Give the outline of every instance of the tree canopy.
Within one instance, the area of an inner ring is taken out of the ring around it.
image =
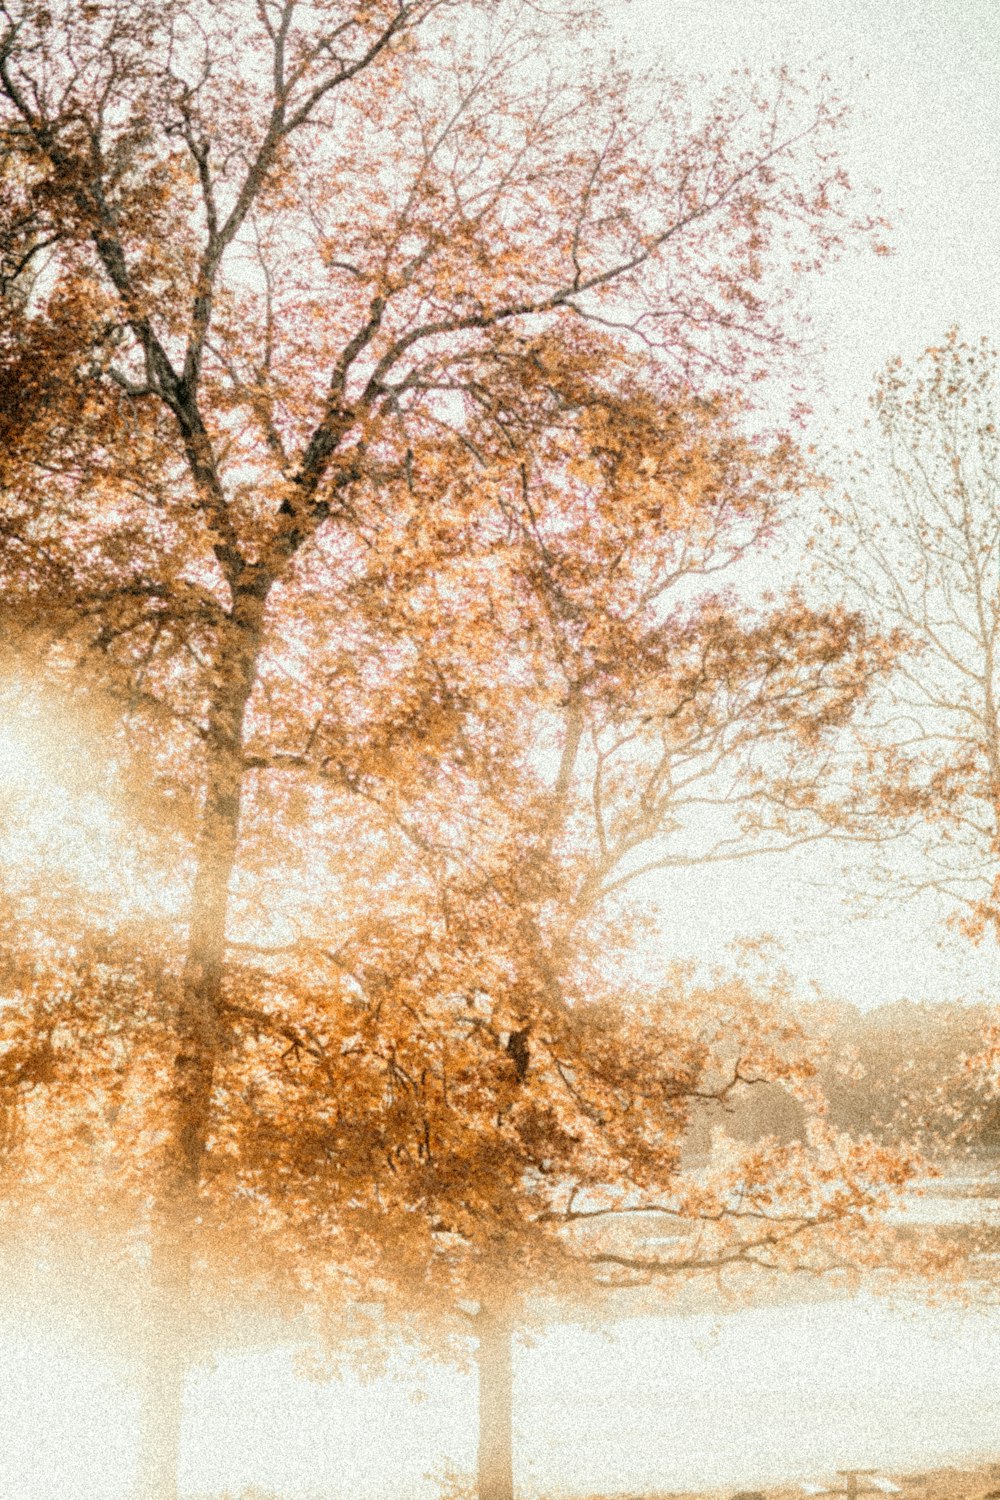
[[[170,890],[157,920],[128,926],[108,909],[52,961],[44,994],[24,975],[4,1069],[15,1096],[47,1076],[67,1124],[110,1088],[123,1095],[86,1127],[134,1134],[132,1212],[153,1263],[143,1495],[173,1498],[192,1278],[220,1224],[282,1168],[348,1231],[353,1201],[320,1164],[331,1122],[350,1119],[359,1198],[406,1187],[431,1214],[380,1220],[379,1236],[404,1223],[431,1249],[495,1197],[526,1258],[563,1255],[542,1224],[546,1169],[588,1191],[619,1171],[638,1190],[670,1177],[687,1099],[702,1086],[710,1041],[690,1033],[682,993],[621,983],[630,943],[626,889],[653,870],[748,853],[774,773],[794,783],[886,669],[893,647],[851,610],[808,608],[798,595],[752,607],[739,598],[740,565],[761,556],[804,469],[787,436],[761,435],[749,412],[753,387],[794,345],[791,281],[857,231],[832,141],[843,114],[835,99],[782,73],[762,87],[745,78],[699,104],[676,82],[570,46],[589,10],[467,0],[42,3],[0,5],[0,325],[4,608],[31,669],[107,712],[108,735],[135,795],[138,854]],[[703,805],[739,811],[739,823],[693,852],[688,819]],[[49,1058],[63,1024],[104,1036],[85,1068],[65,1047],[54,1075]],[[747,1020],[750,1065],[778,1069],[778,1058]],[[449,1162],[453,1206],[434,1229],[446,1190],[427,1176]],[[795,1191],[814,1192],[804,1162],[785,1154]],[[902,1171],[876,1155],[856,1163],[862,1175]],[[285,1132],[296,1098],[310,1103],[299,1134]]]

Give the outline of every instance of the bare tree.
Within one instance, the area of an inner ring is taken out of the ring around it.
[[[947,903],[953,921],[974,940],[999,929],[1000,909],[1000,449],[997,425],[996,354],[985,341],[970,346],[953,330],[941,345],[929,348],[909,370],[897,359],[885,370],[875,393],[872,449],[855,460],[848,481],[830,490],[822,529],[814,543],[825,578],[842,594],[845,586],[903,646],[893,672],[857,724],[859,756],[845,804],[870,829],[903,836],[877,870],[905,897],[933,892]]]

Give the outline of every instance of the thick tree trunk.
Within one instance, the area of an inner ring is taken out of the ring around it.
[[[478,1500],[513,1500],[513,1439],[512,1416],[513,1375],[512,1358],[512,1320],[504,1308],[484,1303],[477,1317],[478,1348],[477,1355],[479,1388],[478,1487]]]
[[[193,1244],[216,1065],[222,1043],[221,1005],[230,881],[236,856],[243,777],[243,734],[246,709],[255,678],[263,625],[264,595],[236,594],[230,630],[221,647],[216,668],[216,691],[208,718],[206,786],[191,902],[187,952],[173,1035],[172,1074],[163,1173],[154,1210],[151,1269],[151,1315],[148,1329],[137,1500],[176,1500],[185,1378],[191,1350],[190,1304]]]

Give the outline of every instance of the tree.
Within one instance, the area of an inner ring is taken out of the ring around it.
[[[997,927],[997,853],[1000,846],[1000,734],[997,645],[1000,628],[1000,541],[995,502],[998,450],[995,393],[996,354],[984,343],[968,345],[953,330],[942,344],[928,349],[910,370],[893,360],[880,380],[874,398],[877,445],[827,506],[824,527],[813,543],[827,579],[864,597],[873,622],[896,634],[906,647],[859,729],[862,740],[851,813],[872,819],[885,834],[903,835],[902,858],[886,862],[885,872],[904,896],[933,891],[949,905],[951,921],[976,941]]]
[[[275,1243],[271,1258],[306,1283],[339,1340],[342,1297],[384,1306],[397,1326],[416,1328],[436,1352],[463,1352],[473,1338],[480,1390],[478,1492],[482,1500],[508,1500],[513,1491],[511,1340],[520,1327],[551,1314],[552,1301],[581,1300],[597,1288],[745,1271],[856,1269],[888,1257],[876,1227],[888,1190],[902,1186],[914,1168],[897,1150],[838,1139],[817,1122],[807,1144],[767,1141],[736,1149],[705,1172],[681,1171],[681,1154],[693,1112],[778,1079],[807,1094],[815,1066],[787,1013],[740,981],[712,989],[673,973],[647,983],[627,975],[629,932],[594,922],[589,945],[553,950],[527,936],[534,914],[508,861],[531,840],[506,845],[484,869],[485,808],[478,809],[473,878],[451,876],[440,889],[375,906],[368,929],[325,955],[308,945],[247,972],[232,998],[247,1030],[246,1050],[227,1073],[229,1145],[223,1202],[254,1203],[261,1218],[251,1237]]]
[[[156,1196],[153,1272],[160,1302],[149,1374],[144,1495],[173,1496],[192,1251],[219,1063],[227,1042],[222,1003],[227,940],[247,921],[250,854],[277,802],[261,784],[280,752],[309,746],[290,737],[311,702],[327,700],[318,651],[326,610],[343,613],[373,543],[387,549],[400,515],[431,511],[462,450],[515,455],[536,423],[592,365],[591,329],[650,352],[649,370],[704,378],[768,367],[788,332],[781,306],[790,262],[823,260],[845,226],[843,176],[828,151],[839,108],[782,77],[770,96],[738,83],[698,120],[675,84],[631,77],[600,58],[570,74],[559,60],[563,24],[526,5],[483,6],[431,0],[260,0],[249,18],[243,3],[12,4],[0,48],[0,82],[13,281],[38,268],[32,291],[5,303],[6,388],[29,382],[3,409],[14,439],[4,458],[5,578],[41,631],[59,635],[58,665],[118,696],[188,892],[184,971],[167,1033],[166,1148]],[[287,684],[293,662],[306,676],[293,706]]]
[[[996,354],[985,340],[967,344],[954,329],[908,368],[895,359],[881,376],[873,400],[876,440],[827,507],[824,528],[813,541],[822,574],[842,595],[845,583],[865,600],[874,624],[895,632],[902,648],[897,665],[858,722],[859,748],[845,798],[830,797],[827,807],[849,835],[862,827],[893,841],[897,857],[886,857],[882,871],[904,899],[931,893],[943,901],[950,923],[975,942],[998,936],[1000,877],[1000,734],[997,645],[1000,637],[1000,533],[995,502],[998,466]],[[955,1100],[966,1116],[959,1127],[974,1136],[995,1113],[997,1028],[986,1026],[983,1046],[971,1048],[966,1063],[972,1086]],[[969,1250],[968,1285],[991,1283],[994,1247],[986,1236]]]
[[[787,1048],[788,1030],[738,982],[717,995],[668,977],[660,993],[631,991],[537,1023],[527,1063],[519,1031],[491,1034],[491,1017],[441,997],[415,1021],[392,994],[338,1017],[327,1004],[306,1029],[303,1015],[270,1002],[260,1020],[262,1037],[282,1027],[290,1055],[278,1080],[261,1073],[237,1115],[239,1180],[295,1248],[275,1252],[308,1282],[314,1298],[339,1306],[347,1278],[357,1301],[384,1306],[398,1327],[417,1333],[436,1354],[466,1355],[471,1340],[479,1376],[479,1500],[509,1500],[513,1487],[511,1351],[516,1332],[610,1288],[677,1282],[700,1275],[725,1278],[734,1295],[781,1271],[852,1272],[889,1259],[878,1225],[881,1210],[914,1169],[896,1150],[849,1142],[817,1126],[808,1144],[766,1142],[731,1150],[707,1172],[682,1172],[678,1164],[685,1126],[698,1101],[727,1097],[766,1079],[809,1076],[809,1061],[776,1063],[778,1031]],[[743,1052],[724,1075],[719,1056],[736,1044]],[[331,1336],[343,1333],[334,1314]]]
[[[348,835],[366,916],[350,896],[291,943],[249,945],[223,996],[245,1045],[220,1064],[227,1146],[218,1170],[222,1204],[256,1205],[259,1237],[274,1236],[273,1258],[338,1306],[346,1284],[360,1301],[380,1301],[430,1330],[476,1329],[481,1399],[480,1493],[484,1500],[509,1500],[511,1337],[540,1289],[580,1296],[595,1275],[680,1276],[732,1267],[825,1269],[878,1256],[872,1218],[912,1166],[890,1150],[840,1141],[817,1126],[810,1144],[754,1144],[705,1179],[679,1170],[693,1107],[771,1079],[803,1089],[814,1068],[791,1021],[743,982],[714,990],[675,973],[651,983],[635,974],[635,907],[626,896],[653,868],[753,853],[769,758],[785,775],[807,770],[886,668],[885,644],[845,612],[810,613],[796,597],[762,612],[690,585],[738,563],[758,542],[781,487],[799,482],[791,454],[742,439],[726,407],[677,395],[669,409],[651,408],[644,387],[627,401],[592,384],[569,393],[534,450],[530,481],[516,467],[492,512],[468,509],[465,474],[437,501],[429,545],[427,511],[415,508],[362,580],[368,633],[361,658],[379,665],[378,684],[342,689],[313,724],[308,756],[281,758],[282,775],[313,765],[329,789],[332,829]],[[580,1237],[581,1226],[649,1225],[659,1217],[698,1234],[655,1250],[620,1237],[598,1246]],[[749,826],[729,824],[714,843],[688,821],[690,803],[740,808]],[[476,461],[482,486],[504,476]]]
[[[825,1118],[834,1129],[892,1146],[904,1141],[932,1160],[949,1163],[962,1155],[984,1163],[996,1154],[999,1115],[996,1103],[985,1098],[981,1080],[970,1071],[969,1059],[982,1050],[982,1038],[992,1015],[987,1005],[899,1000],[864,1011],[845,1003],[817,1003],[800,1009],[800,1025],[819,1053],[818,1085],[825,1103]],[[783,1141],[803,1138],[806,1106],[779,1083],[754,1089],[732,1103],[725,1121],[727,1133],[745,1141],[774,1136]],[[712,1118],[707,1115],[701,1126],[700,1143],[707,1143]]]
[[[339,604],[326,607],[308,649],[318,677],[348,656],[361,663],[324,701],[272,688],[268,708],[300,751],[249,741],[271,861],[276,827],[295,843],[322,897],[311,909],[285,908],[306,930],[302,941],[240,945],[228,966],[219,1005],[226,1031],[193,1245],[203,1286],[294,1286],[293,1263],[306,1243],[303,1277],[358,1297],[396,1280],[395,1306],[441,1318],[458,1302],[482,1303],[484,1409],[509,1413],[509,1342],[524,1299],[546,1276],[565,1288],[584,1285],[592,1261],[558,1233],[569,1223],[612,1218],[606,1195],[687,1222],[703,1219],[703,1254],[658,1260],[662,1274],[753,1263],[823,1265],[864,1224],[892,1159],[829,1143],[750,1151],[714,1184],[687,1181],[676,1171],[692,1100],[731,1095],[746,1079],[805,1078],[810,1065],[781,1053],[795,1031],[737,986],[725,994],[627,979],[635,917],[621,902],[652,865],[752,853],[762,763],[780,746],[782,768],[805,766],[856,708],[885,664],[884,644],[843,611],[808,612],[796,598],[760,613],[718,594],[692,594],[691,583],[738,565],[772,524],[777,496],[800,482],[792,453],[744,438],[726,404],[678,395],[659,409],[633,371],[602,348],[593,365],[614,383],[568,386],[524,473],[522,444],[514,468],[458,447],[435,507],[397,504],[394,530],[373,541]],[[699,804],[717,798],[752,815],[746,832],[727,826],[716,845],[677,847],[694,788]],[[132,1073],[141,1084],[165,1060],[162,1044],[136,1036],[137,1017],[156,1014],[155,990],[172,984],[169,960],[142,1005],[130,991]],[[486,1419],[483,1491],[508,1483],[510,1426]],[[595,1263],[650,1275],[654,1260],[620,1244]],[[324,845],[351,846],[351,869],[335,858],[336,902],[322,873]],[[758,1208],[733,1209],[737,1183],[745,1198],[770,1196],[777,1212],[759,1236]],[[311,786],[306,830],[288,798]],[[276,863],[285,900],[293,862],[282,846]],[[603,1205],[566,1212],[574,1186]],[[291,1250],[268,1228],[275,1216],[292,1224]],[[117,1160],[141,1158],[141,1125]],[[83,1030],[108,1024],[90,1007]]]

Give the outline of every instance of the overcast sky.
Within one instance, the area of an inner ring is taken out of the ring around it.
[[[810,308],[825,348],[814,355],[816,438],[845,446],[858,434],[875,374],[894,354],[912,358],[956,322],[967,336],[986,334],[1000,344],[1000,3],[996,0],[611,0],[607,11],[624,42],[648,57],[663,57],[680,76],[697,72],[719,75],[745,63],[757,71],[779,63],[826,65],[854,113],[842,143],[851,178],[877,186],[893,226],[891,258],[851,253],[808,288]],[[905,996],[915,999],[994,997],[1000,966],[989,944],[978,950],[944,932],[938,907],[885,903],[877,916],[852,921],[842,902],[844,863],[862,864],[862,852],[840,848],[681,875],[662,892],[670,947],[716,959],[732,936],[769,930],[785,942],[790,967],[832,993],[865,1006]]]

